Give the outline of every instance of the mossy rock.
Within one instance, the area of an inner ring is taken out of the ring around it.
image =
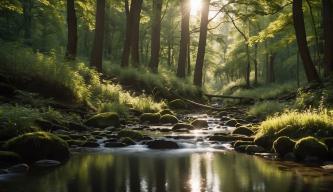
[[[225,122],[226,127],[227,126],[236,127],[236,126],[238,123],[239,122],[235,119],[231,119]]]
[[[163,110],[158,113],[162,116],[167,114],[170,115],[175,115],[173,111],[169,109],[165,109]]]
[[[67,142],[55,135],[47,132],[34,132],[32,133],[27,133],[23,135],[14,138],[8,141],[5,145],[8,150],[15,152],[21,156],[23,160],[28,162],[32,162],[43,159],[49,159],[53,160],[64,161],[69,158],[69,151]]]
[[[322,140],[323,144],[324,142],[325,144],[328,148],[329,149],[333,149],[333,137],[326,137],[328,138],[323,138]]]
[[[251,154],[257,153],[261,153],[265,152],[265,149],[263,147],[256,145],[247,145],[245,149],[245,152]]]
[[[253,142],[249,141],[243,141],[237,140],[233,145],[234,148],[238,148],[240,146],[249,145],[253,145]]]
[[[188,109],[188,106],[186,102],[180,99],[175,99],[168,103],[168,106],[172,109]]]
[[[0,165],[3,164],[8,165],[12,165],[17,164],[22,162],[22,159],[20,155],[14,152],[8,151],[0,151]]]
[[[127,137],[133,140],[142,140],[144,138],[143,134],[137,131],[127,130],[122,130],[118,133],[118,137],[125,138]]]
[[[128,145],[135,145],[136,144],[134,140],[128,137],[124,137],[120,139],[120,142],[125,144]]]
[[[253,139],[253,138],[245,136],[237,135],[213,135],[215,136],[210,136],[209,139],[211,141],[218,141],[222,142],[237,141],[237,140],[244,141],[251,141],[252,143]]]
[[[307,137],[303,138],[296,142],[296,144],[294,150],[295,155],[298,160],[303,160],[307,158],[308,157],[316,157],[320,159],[327,157],[328,153],[328,149],[326,145],[322,142],[315,138],[310,136],[311,137]]]
[[[236,128],[232,133],[233,134],[237,134],[242,135],[251,136],[255,133],[250,129],[245,127],[238,127],[240,128]]]
[[[179,122],[179,120],[173,115],[165,114],[167,115],[163,115],[160,119],[160,122],[164,124],[175,124]]]
[[[288,137],[286,136],[281,136],[273,142],[273,150],[279,155],[277,156],[283,157],[287,154],[293,152],[293,150],[295,146],[296,142]]]
[[[86,121],[86,125],[93,127],[102,128],[104,128],[112,126],[119,127],[120,125],[120,121],[119,116],[117,113],[111,112],[107,112],[105,113],[101,113],[93,116]]]
[[[155,124],[160,122],[161,115],[158,113],[145,113],[141,115],[140,118],[140,122],[143,123],[148,123]]]
[[[255,144],[260,146],[266,149],[271,149],[272,147],[272,145],[274,141],[272,137],[265,135],[259,135],[255,137],[254,142]]]
[[[178,123],[174,125],[172,129],[173,130],[182,130],[180,129],[189,130],[193,130],[194,128],[195,127],[189,124],[183,123]]]
[[[207,128],[208,126],[208,122],[205,120],[195,119],[197,120],[195,120],[190,124],[196,128]]]

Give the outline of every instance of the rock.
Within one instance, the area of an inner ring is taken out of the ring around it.
[[[265,149],[263,147],[256,145],[247,145],[245,150],[247,154],[248,153],[251,154],[257,153],[261,153],[265,152]]]
[[[202,120],[199,119],[195,120],[190,124],[196,128],[207,128],[208,126],[208,122],[206,120]]]
[[[24,161],[33,162],[42,159],[52,159],[60,161],[66,161],[69,157],[69,151],[67,142],[53,134],[46,132],[34,132],[32,133],[27,133],[9,140],[6,144],[6,148],[11,151],[13,151],[20,155]]]
[[[226,127],[227,126],[235,127],[237,125],[238,121],[235,119],[231,119],[225,122]]]
[[[134,142],[131,138],[127,137],[124,137],[120,139],[120,142],[125,144],[128,145],[135,145],[136,144],[135,141]]]
[[[254,142],[255,144],[260,146],[266,149],[270,149],[272,148],[273,140],[270,136],[264,135],[257,135],[254,140]]]
[[[250,129],[245,127],[238,127],[240,128],[236,128],[232,133],[233,134],[237,134],[242,135],[251,136],[255,133]]]
[[[164,140],[155,140],[147,142],[148,148],[155,149],[178,149],[179,147],[179,146],[176,142],[172,141]]]
[[[172,109],[187,109],[188,107],[187,103],[184,101],[180,99],[175,99],[168,103],[168,106]]]
[[[29,166],[26,164],[18,164],[16,165],[15,165],[7,169],[8,171],[8,173],[27,173],[29,170]]]
[[[0,162],[8,165],[16,164],[22,162],[22,159],[19,154],[15,153],[16,152],[4,151],[0,151]]]
[[[89,129],[86,125],[80,123],[70,122],[68,124],[69,129],[72,130],[81,131],[85,131]]]
[[[296,158],[294,153],[292,152],[285,154],[283,157],[284,160],[294,161]]]
[[[119,142],[108,142],[107,144],[106,142],[104,146],[110,148],[127,147],[126,146],[126,144]]]
[[[40,167],[55,167],[61,165],[61,162],[54,160],[38,160],[40,161],[36,161],[34,164],[35,166]]]
[[[189,124],[182,123],[178,123],[174,125],[172,129],[173,130],[193,130],[194,128],[195,127]]]
[[[164,124],[174,124],[178,123],[179,120],[173,115],[165,114],[167,115],[163,115],[160,119],[160,122]]]
[[[93,116],[86,121],[86,125],[93,127],[101,128],[105,128],[111,126],[119,127],[120,125],[120,120],[118,114],[113,112],[108,112],[104,113],[101,113]]]
[[[313,137],[306,137],[302,139],[301,138],[298,142],[297,140],[294,150],[295,155],[298,160],[304,160],[307,158],[312,157],[316,157],[322,159],[328,156],[328,150],[326,145],[317,139]]]
[[[118,133],[118,137],[127,137],[138,141],[143,139],[143,134],[141,134],[141,133],[137,131],[127,130],[122,130]]]
[[[92,148],[96,148],[100,146],[97,142],[91,140],[86,142],[81,146],[83,147]]]
[[[53,131],[58,130],[67,130],[68,128],[64,126],[57,123],[52,122],[47,120],[41,119],[37,119],[35,122],[38,126],[43,128],[43,130],[49,130]]]
[[[294,147],[296,142],[288,137],[287,136],[283,136],[281,137],[280,137],[273,142],[273,148],[275,152],[276,153],[277,153],[279,157],[283,157],[287,154],[293,152]]]
[[[162,116],[167,114],[170,115],[175,115],[173,111],[169,109],[165,109],[163,110],[158,113]]]
[[[84,145],[86,141],[84,140],[68,140],[67,143],[71,146],[83,146]]]
[[[155,124],[160,122],[161,115],[158,113],[145,113],[141,115],[140,118],[140,122],[143,123],[148,123]]]
[[[253,141],[253,138],[241,135],[213,135],[215,136],[210,136],[209,139],[211,141],[215,141],[226,142],[239,140],[242,141]]]
[[[233,145],[234,148],[236,148],[240,146],[249,145],[253,145],[253,142],[249,141],[241,141],[237,140]]]
[[[323,138],[322,140],[323,144],[324,142],[325,144],[328,148],[328,149],[332,149],[333,147],[333,137],[325,137],[327,138]]]

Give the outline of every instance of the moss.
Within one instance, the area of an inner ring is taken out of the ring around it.
[[[120,139],[120,142],[125,144],[128,145],[135,145],[136,144],[134,140],[128,137],[124,137]]]
[[[123,137],[125,138],[127,137],[134,140],[142,140],[144,137],[142,133],[141,135],[141,133],[137,131],[127,130],[121,130],[118,134],[119,137]]]
[[[161,117],[159,113],[145,113],[141,115],[140,118],[140,122],[144,123],[145,122],[154,124],[155,123],[159,123]]]
[[[101,128],[103,128],[111,126],[119,127],[120,126],[120,122],[118,114],[113,112],[108,112],[104,113],[101,113],[93,116],[86,121],[86,124],[89,126]]]
[[[306,159],[308,157],[312,157],[325,158],[328,154],[328,150],[326,145],[317,139],[313,137],[305,137],[296,142],[296,144],[294,150],[295,155],[297,159],[302,160]]]
[[[273,142],[273,149],[280,157],[284,157],[287,154],[291,152],[293,152],[294,147],[296,142],[288,137],[287,136],[283,136],[281,137],[280,137]]]
[[[173,111],[169,109],[165,109],[163,110],[158,113],[162,116],[167,114],[170,115],[175,115]]]
[[[189,124],[182,123],[178,123],[174,125],[172,129],[173,130],[178,130],[182,129],[193,130],[194,128],[195,127]]]
[[[187,103],[184,101],[180,99],[175,99],[168,103],[168,106],[172,109],[187,109],[188,107]]]
[[[167,115],[163,115],[160,119],[160,122],[163,123],[167,124],[168,123],[174,124],[178,123],[179,120],[173,115],[165,114]]]
[[[254,142],[255,144],[265,148],[266,149],[271,149],[273,144],[274,140],[273,138],[267,135],[257,135],[254,140]]]
[[[251,129],[244,127],[238,127],[240,128],[236,128],[232,133],[233,134],[237,134],[249,136],[253,135],[254,133]]]
[[[22,162],[22,159],[20,155],[14,152],[6,151],[0,151],[0,162],[6,164],[11,164],[9,165],[16,164]]]
[[[206,120],[202,120],[199,119],[195,120],[190,124],[196,128],[207,128],[208,126],[208,122]]]
[[[17,153],[21,156],[24,161],[31,162],[36,161],[42,159],[50,159],[54,160],[63,161],[69,158],[69,151],[67,142],[55,135],[47,132],[35,132],[31,133],[27,133],[23,135],[14,138],[8,141],[5,145],[8,150],[13,151]]]

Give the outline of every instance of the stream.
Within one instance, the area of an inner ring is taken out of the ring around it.
[[[233,151],[229,143],[219,143],[207,141],[204,136],[217,132],[228,132],[234,128],[220,126],[217,119],[205,116],[198,117],[209,121],[209,129],[184,133],[157,133],[151,130],[153,137],[167,137],[178,142],[181,148],[172,150],[156,150],[148,149],[144,144],[139,144],[122,148],[106,148],[102,145],[97,149],[81,148],[72,149],[72,155],[69,161],[59,167],[43,169],[33,167],[28,174],[13,174],[0,176],[0,192],[124,192],[165,192],[218,192],[222,191],[229,192],[304,192],[333,191],[333,173],[318,167],[312,167],[290,162],[273,161],[259,156],[243,154]],[[160,128],[155,126],[152,130]],[[168,125],[163,127],[167,129]]]

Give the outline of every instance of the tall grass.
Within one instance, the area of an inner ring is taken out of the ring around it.
[[[283,111],[285,109],[286,105],[275,101],[267,101],[263,102],[260,102],[253,105],[249,108],[248,114],[254,116],[262,118],[262,119],[268,116],[270,116]]]

